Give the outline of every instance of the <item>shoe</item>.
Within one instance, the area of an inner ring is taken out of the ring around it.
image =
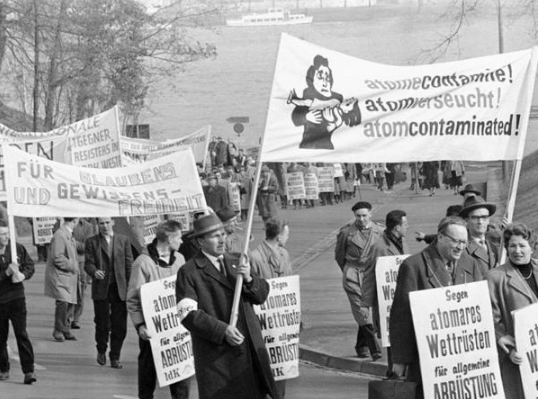
[[[123,367],[122,363],[118,360],[111,360],[111,368],[120,369],[124,368]]]
[[[0,381],[4,381],[8,379],[9,379],[9,371],[5,371],[7,372],[0,372]]]
[[[53,332],[53,337],[56,342],[64,342],[65,340],[64,336],[55,334]]]
[[[97,363],[102,366],[106,365],[106,357],[105,353],[98,353],[97,356]]]
[[[69,333],[64,333],[64,336],[65,340],[73,341],[77,341],[77,339],[73,334]]]
[[[376,361],[382,358],[382,353],[380,352],[375,352],[377,353],[373,353],[372,356],[373,361]]]
[[[369,350],[366,348],[360,348],[357,352],[357,357],[362,358],[368,358],[369,356]]]
[[[37,381],[37,380],[34,373],[33,372],[29,372],[24,374],[24,384],[30,385]]]
[[[81,328],[79,322],[73,321],[71,324],[71,329],[79,329]]]

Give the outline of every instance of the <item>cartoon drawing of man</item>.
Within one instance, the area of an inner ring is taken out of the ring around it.
[[[295,126],[304,125],[304,132],[299,148],[312,149],[335,149],[331,140],[333,132],[343,124],[352,127],[361,123],[361,114],[357,99],[353,98],[344,101],[343,96],[332,91],[333,77],[327,58],[317,54],[307,72],[306,77],[307,88],[303,92],[303,97],[299,98],[294,89],[290,92],[287,103],[295,105],[291,118]]]

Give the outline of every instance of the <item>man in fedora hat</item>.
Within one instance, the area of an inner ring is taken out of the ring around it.
[[[211,208],[215,212],[228,204],[228,198],[227,193],[225,188],[217,184],[217,177],[215,173],[210,173],[207,178],[208,185],[203,187],[203,191],[207,206]]]
[[[496,211],[496,205],[486,202],[480,195],[474,195],[465,200],[463,208],[460,212],[460,216],[466,220],[468,232],[468,244],[466,248],[467,253],[478,261],[484,274],[490,269],[499,265],[499,246],[492,240],[487,235],[490,218]]]
[[[248,259],[238,254],[227,253],[225,249],[226,233],[220,220],[216,214],[209,214],[194,221],[194,232],[200,251],[179,270],[176,286],[176,295],[178,314],[183,325],[191,332],[197,381],[200,399],[224,398],[237,399],[265,399],[268,395],[273,399],[277,398],[274,379],[270,367],[268,353],[265,348],[259,321],[253,310],[253,305],[265,302],[269,292],[269,283],[252,272]],[[238,274],[243,274],[243,281],[237,326],[229,325],[236,282]]]
[[[480,191],[476,189],[475,189],[473,185],[469,183],[469,184],[466,185],[463,190],[460,191],[460,196],[461,194],[464,198],[464,202],[467,198],[474,196],[480,196],[482,195]]]
[[[233,210],[231,206],[226,206],[215,212],[223,224],[225,231],[227,235],[226,239],[225,252],[241,253],[244,251],[244,247],[245,241],[243,237],[236,233],[238,223],[237,220],[238,213]]]

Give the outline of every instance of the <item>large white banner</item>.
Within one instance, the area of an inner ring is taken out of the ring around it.
[[[460,398],[473,399],[486,398],[505,399],[500,373],[491,305],[487,281],[480,281],[467,284],[411,292],[409,296],[419,356],[425,398]]]
[[[398,271],[401,264],[409,255],[399,255],[397,256],[388,256],[378,257],[376,261],[375,273],[379,314],[381,339],[383,347],[390,347],[389,323],[390,313],[395,293]]]
[[[304,161],[333,162],[396,162],[444,160],[473,160],[480,161],[522,159],[536,71],[536,51],[527,50],[453,62],[414,66],[395,66],[375,63],[359,59],[282,34],[280,43],[262,148],[261,160],[265,162],[299,162]]]
[[[516,349],[519,355],[523,358],[523,362],[519,367],[521,375],[522,385],[526,399],[536,399],[538,396],[538,302],[513,312]]]
[[[6,170],[6,188],[9,213],[14,216],[41,217],[49,216],[94,217],[135,216],[201,210],[205,208],[205,200],[191,149],[176,152],[168,156],[127,168],[100,169],[79,167],[63,164],[32,155],[10,146],[3,146],[5,163],[11,165]]]
[[[300,286],[299,275],[268,279],[270,286],[270,292],[266,301],[261,305],[253,307],[260,321],[262,333],[269,356],[271,367],[275,381],[299,377],[299,336],[301,315]]]
[[[141,285],[140,293],[145,323],[151,337],[150,341],[156,372],[160,387],[166,386],[185,379],[195,374],[194,363],[194,358],[190,333],[180,322],[176,307],[175,294],[176,276],[166,278]]]
[[[211,130],[211,126],[206,126],[191,134],[177,139],[162,141],[135,139],[123,137],[121,142],[122,158],[124,165],[143,162],[165,156],[182,149],[191,148],[193,152],[196,163],[201,163],[205,168],[205,163]]]

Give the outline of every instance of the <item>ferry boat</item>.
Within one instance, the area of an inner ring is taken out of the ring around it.
[[[267,13],[242,15],[241,19],[231,20],[226,20],[226,25],[236,27],[259,26],[272,26],[283,25],[306,24],[312,23],[313,19],[313,16],[307,16],[304,14],[294,14],[281,8],[275,8],[273,9],[269,9]]]

